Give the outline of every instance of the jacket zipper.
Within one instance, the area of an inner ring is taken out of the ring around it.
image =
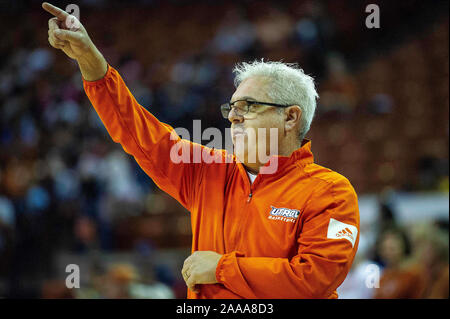
[[[235,250],[239,249],[238,248],[238,240],[240,243],[240,235],[242,230],[243,224],[247,221],[248,217],[248,211],[243,217],[243,221],[239,224],[238,229],[235,235]],[[249,187],[250,191],[246,201],[247,206],[251,201],[252,197],[253,197],[252,184],[248,178],[247,176],[247,182],[249,183]]]
[[[235,239],[236,239],[235,245],[235,249],[238,250],[238,243],[242,242],[241,241],[240,234],[241,236],[242,229],[244,224],[246,224],[248,218],[248,210],[243,217],[243,218],[242,222],[239,224]],[[251,184],[250,186],[250,192],[248,196],[246,201],[246,205],[248,205],[251,201],[253,194],[251,187]]]

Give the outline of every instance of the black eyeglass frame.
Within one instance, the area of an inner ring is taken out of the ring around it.
[[[247,111],[242,114],[238,114],[242,116],[248,113],[250,109],[250,106],[255,105],[265,105],[285,108],[286,107],[293,106],[291,105],[286,105],[273,103],[256,101],[248,100],[242,99],[244,100],[237,100],[231,103],[229,102],[225,103],[220,106],[221,110],[221,112],[224,118],[228,119],[229,112],[231,112],[232,106],[237,102],[245,101],[247,103],[246,107]]]

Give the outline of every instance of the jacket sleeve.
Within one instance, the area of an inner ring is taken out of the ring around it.
[[[177,200],[187,209],[191,207],[201,163],[194,164],[192,160],[195,151],[202,151],[205,147],[180,138],[172,127],[161,122],[137,102],[126,86],[123,80],[117,71],[108,64],[108,70],[104,78],[91,82],[83,79],[84,90],[114,142],[120,143],[125,151],[133,156],[141,167],[153,180],[159,187]]]
[[[231,291],[245,298],[256,299],[268,298],[273,299],[329,298],[333,296],[337,287],[343,282],[352,264],[357,248],[359,240],[359,214],[356,194],[348,181],[344,177],[342,181],[327,184],[311,198],[303,214],[302,227],[297,241],[298,247],[297,254],[291,258],[247,257],[243,254],[235,251],[222,256],[216,269],[216,277],[218,281]]]

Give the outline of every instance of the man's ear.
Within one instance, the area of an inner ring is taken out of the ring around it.
[[[301,108],[297,105],[293,105],[288,107],[285,109],[285,131],[290,131],[296,128],[300,123],[302,112]]]

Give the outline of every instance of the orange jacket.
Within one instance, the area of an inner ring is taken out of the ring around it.
[[[212,250],[223,255],[216,269],[217,284],[202,285],[198,295],[188,289],[188,298],[337,298],[336,289],[345,279],[354,258],[359,240],[359,215],[356,193],[347,179],[337,173],[314,163],[309,140],[289,157],[278,157],[278,170],[272,174],[259,174],[252,185],[242,164],[224,150],[214,150],[178,137],[174,140],[169,137],[174,131],[172,127],[159,121],[149,112],[138,104],[115,69],[110,66],[104,78],[93,82],[84,81],[85,91],[113,140],[121,145],[126,152],[133,155],[139,165],[160,188],[172,196],[191,212],[192,240],[192,252]],[[211,155],[224,159],[222,163],[174,163],[170,158],[170,152],[175,143],[190,152],[191,160],[195,151],[201,150]]]

